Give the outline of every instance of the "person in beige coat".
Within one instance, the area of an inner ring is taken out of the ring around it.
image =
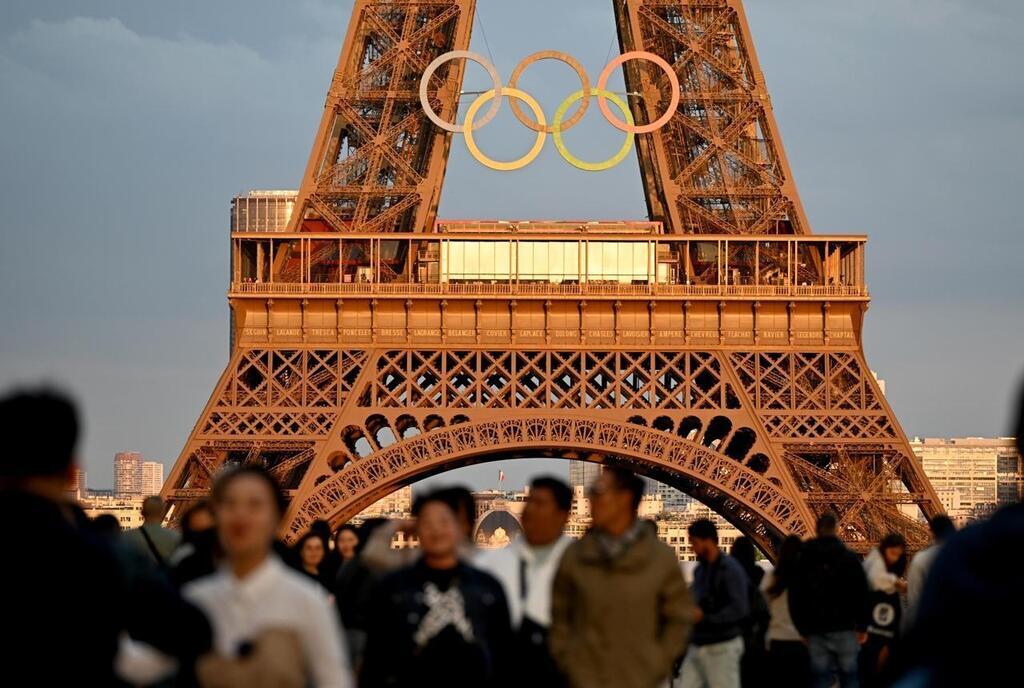
[[[636,517],[644,485],[641,479],[627,470],[607,466],[590,490],[593,530],[566,550],[553,584],[550,652],[572,688],[656,688],[670,675],[677,659],[684,654],[695,617],[694,606],[673,549],[658,540],[653,525]]]

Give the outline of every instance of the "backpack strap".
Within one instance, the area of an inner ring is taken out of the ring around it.
[[[140,527],[139,530],[146,542],[159,567],[164,568],[166,567],[166,563],[163,557],[160,553],[151,537],[144,527]]]

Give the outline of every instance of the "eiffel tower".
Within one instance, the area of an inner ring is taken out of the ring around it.
[[[772,555],[786,534],[810,535],[817,513],[834,510],[846,544],[862,552],[891,530],[903,532],[914,549],[928,540],[917,515],[933,516],[942,509],[863,356],[861,334],[869,297],[864,278],[865,236],[812,235],[793,180],[740,0],[615,0],[613,7],[622,51],[651,51],[669,63],[679,79],[680,105],[662,129],[634,136],[650,219],[624,222],[449,222],[435,218],[452,135],[431,123],[420,104],[419,85],[429,63],[446,52],[469,48],[475,0],[357,0],[312,152],[288,222],[276,221],[244,198],[236,201],[231,270],[232,355],[166,483],[170,519],[208,492],[215,472],[227,464],[260,462],[280,479],[290,495],[286,537],[293,540],[319,517],[338,525],[398,487],[455,467],[511,457],[548,457],[621,464],[683,490],[713,508]],[[630,111],[637,125],[657,121],[672,96],[668,75],[639,60],[624,64]],[[427,99],[442,119],[456,121],[465,62],[443,64],[427,82]]]

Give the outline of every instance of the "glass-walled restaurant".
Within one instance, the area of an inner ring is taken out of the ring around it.
[[[672,237],[661,235],[656,238],[596,236],[592,238],[485,237],[422,235],[391,235],[339,238],[328,235],[293,235],[274,238],[233,237],[233,289],[240,292],[300,292],[305,284],[312,293],[372,292],[477,293],[646,293],[829,294],[859,295],[864,293],[864,237]]]

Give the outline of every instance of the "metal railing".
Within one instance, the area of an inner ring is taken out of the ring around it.
[[[357,283],[308,283],[232,282],[230,289],[233,294],[362,295],[428,296],[433,295],[498,296],[613,296],[636,297],[652,296],[707,297],[735,296],[748,297],[868,297],[867,287],[854,285],[707,285],[579,283],[565,284],[543,283],[406,283],[402,282],[384,283],[363,282]]]

